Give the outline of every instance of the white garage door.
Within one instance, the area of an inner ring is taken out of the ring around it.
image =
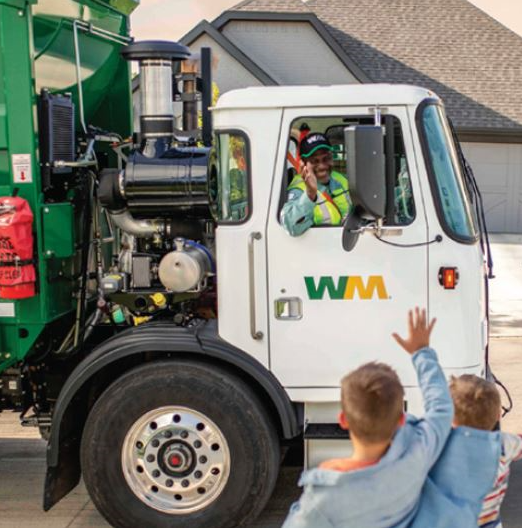
[[[487,224],[489,232],[516,233],[522,233],[522,145],[516,144],[468,143],[462,143],[464,153],[473,170],[483,197]]]

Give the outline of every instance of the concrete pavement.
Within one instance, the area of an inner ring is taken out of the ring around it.
[[[522,337],[522,235],[511,235],[495,234],[490,236],[495,278],[490,281],[490,313],[491,335],[501,337]]]
[[[18,416],[13,413],[1,413],[0,418],[0,528],[109,528],[110,526],[96,510],[89,498],[83,484],[79,486],[49,512],[44,513],[42,509],[42,497],[45,473],[45,442],[39,438],[33,429],[22,429],[18,424]],[[267,507],[260,517],[250,528],[280,528],[289,506],[299,494],[296,483],[300,470],[296,468],[284,468],[281,473],[274,493]]]

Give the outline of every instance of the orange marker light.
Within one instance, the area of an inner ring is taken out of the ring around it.
[[[438,276],[440,285],[447,289],[454,289],[458,283],[459,279],[459,273],[457,267],[441,267],[439,270],[439,274]]]

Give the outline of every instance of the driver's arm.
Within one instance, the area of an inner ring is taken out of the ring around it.
[[[302,234],[313,225],[313,212],[315,204],[308,198],[307,193],[299,189],[291,189],[287,195],[287,200],[280,213],[280,222],[288,233],[292,236],[298,236]]]

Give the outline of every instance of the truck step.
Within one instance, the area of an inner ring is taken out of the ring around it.
[[[342,429],[338,424],[332,423],[310,423],[305,426],[304,437],[305,440],[337,440],[348,439],[350,438],[349,431]]]

